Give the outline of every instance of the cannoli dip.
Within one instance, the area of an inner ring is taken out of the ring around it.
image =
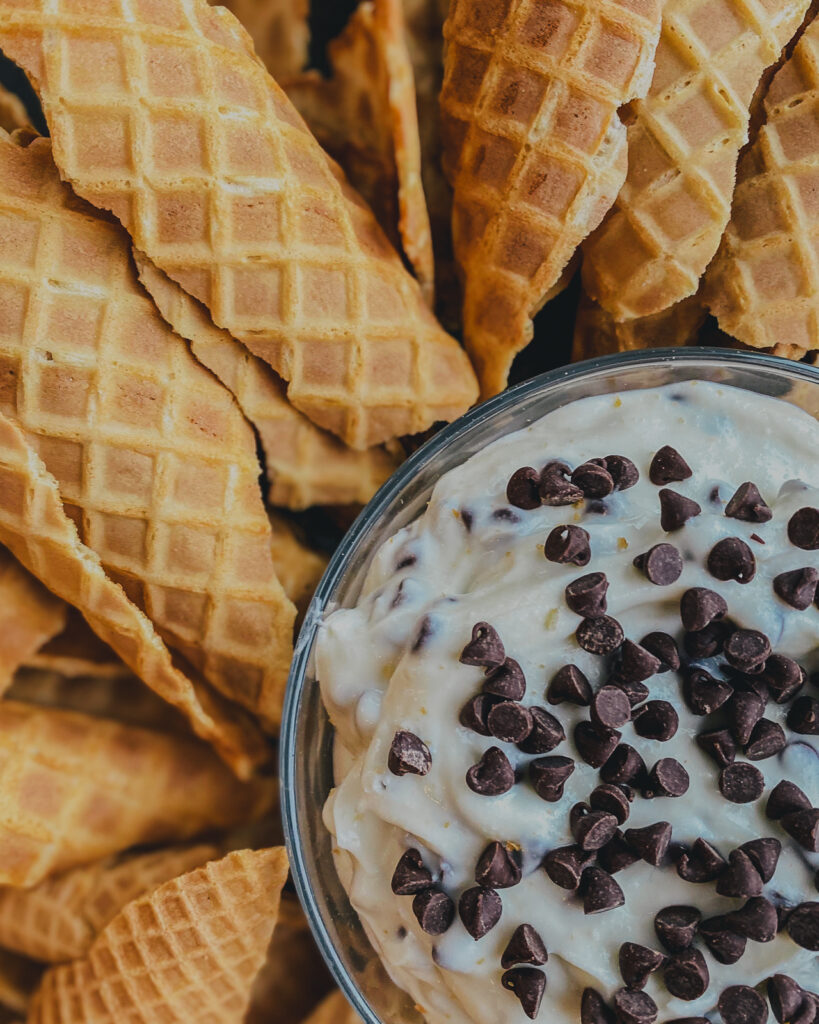
[[[819,812],[819,596],[819,423],[788,402],[712,383],[690,382],[579,400],[494,443],[439,479],[424,513],[379,548],[355,606],[331,611],[320,628],[315,664],[323,698],[334,725],[336,785],[324,808],[339,875],[383,966],[430,1022],[641,1024],[707,1016],[731,1024],[819,1020]]]

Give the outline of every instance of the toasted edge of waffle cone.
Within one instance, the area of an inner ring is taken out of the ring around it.
[[[0,85],[0,128],[10,133],[20,129],[30,129],[31,125],[27,110],[21,99],[2,85]]]
[[[308,60],[310,39],[309,16],[309,0],[210,0],[230,10],[244,26],[252,38],[257,55],[265,64],[271,75],[279,81],[302,70]]]
[[[76,608],[70,606],[64,628],[60,632],[24,661],[22,667],[54,673],[67,679],[83,677],[104,680],[133,679],[133,671],[93,631]]]
[[[584,292],[581,297],[575,320],[572,358],[573,362],[615,353],[644,349],[689,346],[697,343],[699,332],[707,315],[707,310],[697,295],[683,300],[666,310],[648,317],[618,322]]]

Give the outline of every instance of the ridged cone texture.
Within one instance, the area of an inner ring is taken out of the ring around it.
[[[301,71],[307,63],[310,38],[308,18],[309,14],[309,0],[220,0],[219,5],[231,11],[252,36],[256,52],[265,64],[271,75],[278,81]]]
[[[687,346],[697,344],[700,331],[708,312],[699,296],[693,296],[678,303],[663,312],[642,318],[619,322],[584,293],[581,297],[575,320],[572,356],[574,362],[610,354],[635,350]]]

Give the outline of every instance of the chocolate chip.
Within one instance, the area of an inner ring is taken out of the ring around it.
[[[606,615],[594,618],[585,618],[578,627],[575,635],[579,646],[589,653],[600,655],[611,654],[620,647],[624,639],[623,629],[615,619]]]
[[[608,843],[617,831],[618,823],[615,816],[605,811],[591,811],[578,820],[572,830],[573,837],[583,851],[596,851]]]
[[[571,663],[562,667],[552,678],[547,686],[546,697],[550,704],[556,705],[565,701],[582,706],[588,706],[592,699],[592,692],[587,678],[581,670]]]
[[[811,804],[809,798],[798,786],[787,780],[781,780],[770,792],[765,810],[766,816],[770,819],[776,821],[784,818],[786,814],[811,809]]]
[[[736,762],[723,768],[720,774],[719,783],[720,792],[729,801],[735,803],[747,803],[759,799],[764,791],[764,779],[760,771],[755,766],[742,762]]]
[[[624,456],[616,455],[609,455],[604,458],[606,467],[614,482],[616,490],[625,490],[635,485],[639,479],[639,471],[633,462]]]
[[[536,706],[529,709],[532,721],[532,729],[526,738],[518,744],[519,749],[525,753],[532,754],[540,754],[547,753],[559,745],[565,738],[565,733],[562,725],[558,719],[543,708]]]
[[[531,733],[533,726],[533,718],[529,709],[512,701],[501,701],[492,707],[487,716],[487,724],[490,734],[494,737],[504,742],[519,743],[525,740]]]
[[[615,1017],[613,1012],[600,994],[595,989],[588,987],[583,990],[581,1001],[581,1024],[614,1024]]]
[[[554,849],[548,852],[543,859],[542,866],[551,880],[560,887],[572,891],[576,890],[580,883],[583,872],[594,859],[594,855],[584,852],[577,846],[573,845]]]
[[[388,768],[394,775],[401,776],[406,774],[427,775],[432,765],[431,753],[425,743],[413,733],[404,730],[400,730],[395,733],[388,756]]]
[[[716,884],[716,891],[721,895],[732,897],[747,897],[760,895],[762,891],[762,879],[760,873],[747,853],[741,849],[735,849],[729,853],[727,868],[720,874]]]
[[[705,670],[698,668],[693,668],[686,673],[683,683],[683,695],[686,705],[693,714],[700,716],[705,716],[711,714],[725,704],[731,697],[734,691],[732,686],[728,682],[716,679]]]
[[[587,565],[591,556],[589,535],[587,531],[576,525],[555,526],[548,536],[544,546],[544,553],[547,560],[560,564],[573,564],[579,566]]]
[[[628,818],[630,811],[630,799],[623,787],[613,784],[605,783],[596,787],[589,796],[589,803],[592,809],[610,813],[616,818],[618,825],[622,825]]]
[[[659,631],[648,633],[641,641],[639,645],[659,660],[659,666],[657,671],[661,673],[678,670],[680,666],[680,657],[676,642],[669,634]]]
[[[489,624],[485,622],[480,622],[473,626],[471,640],[464,648],[459,659],[462,664],[490,669],[497,668],[503,664],[505,659],[505,653],[504,646],[496,630]]]
[[[527,964],[537,966],[545,964],[548,960],[548,953],[541,937],[534,927],[528,924],[521,924],[514,931],[502,955],[501,966],[505,969],[509,968],[516,964]]]
[[[633,708],[645,701],[649,695],[649,689],[644,683],[629,679],[617,671],[609,679],[609,684],[617,687],[625,694],[631,707]]]
[[[680,602],[680,610],[683,627],[687,631],[699,631],[716,620],[722,619],[727,612],[727,604],[721,595],[710,589],[699,587],[688,589],[683,595]]]
[[[486,796],[495,796],[508,792],[514,784],[515,780],[514,770],[505,754],[497,747],[491,747],[485,751],[478,763],[469,768],[466,774],[466,782],[469,788],[475,793]]]
[[[535,792],[544,800],[551,802],[557,802],[562,798],[564,785],[575,769],[574,761],[569,757],[554,755],[535,759],[529,766],[529,777]]]
[[[480,939],[496,926],[502,916],[502,902],[500,897],[493,889],[484,887],[479,885],[468,889],[463,892],[458,903],[458,910],[461,921],[468,932],[476,941]]]
[[[651,462],[649,470],[649,477],[652,483],[661,486],[673,482],[680,482],[692,477],[692,471],[682,456],[674,448],[666,445],[656,452]]]
[[[742,483],[728,503],[725,509],[725,516],[748,522],[759,523],[769,522],[772,517],[772,511],[762,497],[756,485],[751,482]]]
[[[538,1014],[547,983],[545,973],[533,967],[517,967],[506,971],[502,976],[501,981],[503,987],[516,995],[526,1016],[534,1020]]]
[[[539,484],[539,490],[541,501],[549,507],[558,507],[573,504],[583,499],[584,495],[582,490],[568,479],[570,469],[564,463],[553,461],[546,465],[541,474]]]
[[[683,644],[684,648],[689,657],[694,660],[713,657],[721,652],[725,641],[734,629],[733,625],[726,621],[714,621],[701,630],[684,633]]]
[[[727,863],[718,851],[709,843],[698,837],[694,842],[690,850],[683,852],[680,856],[677,863],[677,872],[679,877],[686,881],[697,884],[715,881],[727,867]]]
[[[571,481],[582,490],[585,497],[591,499],[607,497],[614,489],[614,480],[606,468],[590,460],[577,467],[571,474]]]
[[[612,685],[606,685],[599,690],[593,698],[590,710],[590,716],[595,725],[604,729],[616,729],[631,721],[631,706],[627,697],[623,691]]]
[[[539,487],[540,483],[540,475],[533,467],[522,467],[514,472],[507,483],[506,494],[507,500],[511,505],[524,510],[530,510],[540,507],[541,503]]]
[[[513,887],[521,882],[522,872],[522,855],[519,849],[498,841],[492,841],[483,851],[478,860],[475,871],[475,881],[481,886],[495,889]]]
[[[617,746],[621,737],[620,733],[616,731],[600,731],[590,722],[580,722],[575,726],[573,737],[575,745],[582,759],[593,768],[600,768],[609,758]]]
[[[420,926],[425,933],[432,935],[439,935],[445,933],[453,922],[455,909],[453,902],[445,893],[435,889],[428,889],[415,895],[412,905],[413,912]]]
[[[604,782],[618,784],[642,784],[646,776],[646,766],[642,757],[636,749],[628,744],[620,743],[602,767],[600,773]]]
[[[640,570],[651,583],[660,586],[666,586],[672,584],[678,580],[682,573],[683,567],[683,560],[678,550],[673,545],[666,543],[661,543],[654,546],[643,554],[637,556],[633,561],[634,566]]]
[[[703,732],[696,737],[697,745],[719,765],[723,767],[734,762],[737,749],[734,739],[726,729]]]
[[[589,915],[608,911],[623,905],[625,901],[625,897],[619,885],[611,875],[598,866],[590,866],[584,872],[581,879],[581,888],[583,895],[583,902],[584,914]]]
[[[793,697],[803,685],[804,675],[801,668],[795,660],[778,654],[772,654],[765,663],[764,670],[760,677],[766,684],[772,692],[776,703],[785,703]]]
[[[819,902],[804,902],[797,907],[789,917],[787,927],[788,933],[793,941],[801,947],[813,951],[819,951]]]
[[[735,581],[741,584],[747,584],[754,578],[756,571],[756,560],[749,546],[742,539],[735,537],[728,537],[718,542],[710,551],[707,558],[707,567],[712,576],[721,581]]]
[[[755,896],[747,900],[741,909],[726,915],[729,926],[734,932],[754,942],[766,943],[772,941],[776,936],[778,929],[778,920],[776,908],[772,902],[761,896]]]
[[[626,639],[623,644],[620,653],[619,674],[631,682],[642,682],[660,671],[661,665],[660,660],[652,653],[644,647]]]
[[[819,701],[808,696],[804,696],[797,699],[790,708],[787,717],[787,725],[793,731],[802,735],[819,735]]]
[[[803,550],[819,550],[819,508],[805,507],[795,512],[789,521],[787,531],[790,542],[795,546]]]
[[[628,988],[634,990],[640,990],[644,988],[650,975],[657,970],[664,964],[666,959],[665,955],[649,948],[633,942],[625,942],[620,947],[618,960],[620,973]]]
[[[485,679],[483,687],[484,692],[512,701],[520,701],[526,693],[526,680],[522,669],[518,662],[508,656],[501,665],[493,670]]]
[[[656,740],[664,742],[672,738],[678,730],[679,720],[677,712],[669,702],[662,700],[651,700],[634,711],[635,720],[634,725],[635,731],[643,738]]]
[[[664,489],[659,492],[659,498],[661,511],[660,520],[663,531],[668,532],[674,532],[682,528],[686,522],[697,516],[701,513],[701,506],[696,502],[669,489]]]
[[[627,989],[620,989],[615,994],[613,1000],[617,1024],[654,1024],[658,1015],[658,1008],[653,999],[644,992]]]
[[[483,736],[491,736],[487,723],[487,717],[490,710],[498,703],[498,699],[486,694],[479,694],[467,701],[463,706],[459,714],[459,721],[461,725]]]
[[[787,814],[782,818],[782,826],[787,833],[798,842],[801,847],[810,852],[819,852],[819,808],[808,808],[802,810],[794,811]]]
[[[569,609],[581,616],[594,618],[604,615],[607,609],[607,601],[606,596],[609,585],[605,573],[595,572],[581,577],[571,582],[565,589],[565,599]]]
[[[631,866],[640,860],[640,856],[628,845],[622,833],[618,831],[611,841],[598,851],[597,860],[599,866],[612,875]]]
[[[674,758],[662,758],[654,765],[649,773],[648,781],[644,794],[647,798],[664,797],[680,797],[688,791],[690,783],[689,775],[684,766]]]
[[[743,746],[749,742],[751,734],[755,726],[763,716],[765,708],[765,703],[755,692],[735,692],[726,705],[729,727],[732,735],[739,745]]]
[[[684,905],[674,905],[663,908],[655,915],[654,922],[655,932],[660,943],[671,953],[676,953],[686,949],[692,945],[701,914],[697,908]]]
[[[736,985],[726,988],[721,994],[718,1001],[719,1012],[725,1024],[765,1024],[768,1015],[768,1011],[765,1001],[754,989],[746,985]]]
[[[784,974],[777,974],[768,979],[767,986],[767,994],[775,1019],[781,1024],[792,1020],[796,1015],[802,1003],[804,996],[804,990],[793,978]]]
[[[434,887],[431,872],[424,866],[420,852],[416,849],[412,848],[405,851],[399,860],[392,877],[391,886],[393,893],[397,895],[413,895]]]
[[[625,840],[641,858],[653,866],[659,866],[665,855],[671,840],[672,828],[669,822],[660,822],[641,828],[627,829],[624,834]]]
[[[778,574],[773,581],[773,588],[775,592],[785,603],[798,610],[803,611],[810,607],[816,597],[817,587],[819,583],[819,573],[814,567],[805,567]]]
[[[710,980],[710,976],[706,962],[701,952],[694,948],[689,948],[676,954],[669,959],[665,967],[663,976],[666,988],[674,996],[686,1001],[691,1001],[700,998],[707,990]]]
[[[742,672],[752,672],[765,663],[771,652],[770,641],[766,635],[756,630],[738,629],[727,638],[724,645],[725,656],[731,666]]]
[[[738,848],[748,856],[759,873],[764,883],[769,882],[774,875],[782,849],[780,840],[770,837],[762,837],[743,844]]]
[[[763,717],[754,727],[748,742],[745,747],[745,756],[751,760],[763,760],[776,755],[784,749],[787,743],[784,731],[780,725]]]
[[[699,929],[699,933],[712,955],[719,963],[729,965],[735,963],[744,955],[748,939],[739,935],[730,928],[727,916],[721,915],[701,922]]]
[[[674,1018],[666,1023],[668,1024],[711,1024],[706,1017],[695,1017]]]

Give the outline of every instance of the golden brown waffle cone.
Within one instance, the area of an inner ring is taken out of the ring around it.
[[[266,65],[271,75],[279,81],[301,71],[307,63],[310,36],[308,20],[309,10],[309,0],[220,0],[220,5],[231,11],[245,27],[253,39],[256,52]]]
[[[24,661],[25,667],[53,673],[69,679],[83,677],[107,680],[126,679],[134,680],[133,673],[108,645],[97,636],[75,608],[70,608],[65,625],[62,631]]]
[[[62,630],[66,622],[67,606],[26,571],[7,549],[0,547],[0,695],[6,692],[17,669],[49,640]]]
[[[59,484],[61,496],[84,542],[99,554],[106,572],[152,620],[161,636],[224,693],[276,727],[290,659],[295,611],[276,579],[270,553],[270,530],[258,485],[259,468],[255,438],[230,393],[194,360],[186,344],[164,323],[135,277],[127,235],[77,200],[59,180],[47,140],[36,140],[24,149],[0,139],[0,207],[4,228],[0,241],[0,309],[6,329],[0,337],[0,365],[8,382],[0,393],[0,412],[15,418]]]
[[[28,958],[0,948],[0,1022],[12,1018],[18,1014],[25,1015],[32,996],[39,984],[43,973],[43,965],[33,962]],[[8,1011],[8,1018],[4,1015],[4,1011]]]
[[[781,354],[799,358],[799,350],[819,349],[819,273],[817,269],[815,240],[819,216],[817,157],[819,153],[819,22],[815,21],[805,31],[791,57],[774,78],[764,102],[765,120],[754,143],[741,160],[731,219],[718,254],[707,274],[705,296],[722,330],[755,349],[779,345]]]
[[[277,575],[290,598],[303,616],[328,563],[327,556],[315,551],[306,544],[303,537],[294,525],[281,515],[271,514],[271,522],[273,526],[273,558]]]
[[[269,365],[252,354],[226,331],[216,327],[204,307],[191,297],[139,252],[134,252],[140,281],[152,296],[161,314],[177,333],[188,340],[197,359],[220,379],[235,396],[244,413],[256,429],[264,452],[269,485],[268,500],[274,505],[300,510],[316,505],[366,503],[397,466],[397,459],[380,446],[361,451],[351,449],[333,435],[319,428],[287,401],[285,385]]]
[[[288,398],[318,424],[342,436],[352,447],[365,448],[461,414],[477,396],[474,375],[466,355],[432,318],[417,286],[363,204],[308,131],[285,96],[252,53],[250,39],[230,13],[199,0],[145,0],[137,7],[125,0],[106,0],[103,15],[97,5],[66,8],[56,15],[49,0],[40,0],[21,9],[15,0],[0,0],[0,47],[27,70],[42,98],[60,170],[82,196],[120,217],[141,251],[211,310],[213,318],[289,381]]]
[[[305,1022],[305,1024],[360,1024],[361,1019],[339,989],[326,997]]]
[[[148,730],[78,713],[41,708],[7,700],[0,702],[0,885],[32,886],[54,873],[92,861],[141,843],[183,841],[210,828],[228,827],[261,814],[271,808],[277,790],[273,779],[241,784],[206,745],[192,738]]]
[[[7,886],[0,888],[0,946],[45,963],[58,963],[79,958],[86,954],[95,938],[126,904],[152,891],[160,885],[218,856],[217,846],[203,845],[171,847],[148,853],[131,853],[118,858],[114,857],[76,868],[48,879],[29,889],[16,888]]]
[[[708,314],[700,298],[693,296],[658,314],[624,322],[617,322],[603,309],[583,292],[580,300],[575,321],[572,358],[574,362],[614,353],[641,349],[675,347],[696,344],[700,330]]]
[[[561,0],[546,5],[538,0],[453,0],[444,30],[447,43],[443,92],[444,167],[454,188],[453,239],[464,287],[464,338],[478,372],[484,398],[504,389],[513,359],[532,339],[532,319],[583,239],[598,224],[615,199],[626,174],[626,131],[617,108],[648,91],[660,24],[661,0],[632,4],[618,0],[588,0],[575,6]]]
[[[800,24],[810,0],[667,0],[656,60],[657,68],[648,98],[634,104],[629,132],[629,174],[614,207],[597,233],[584,246],[583,278],[586,291],[619,321],[657,313],[697,291],[701,277],[715,253],[730,215],[738,153],[748,139],[750,104],[765,69],[774,63]]]
[[[269,850],[236,852],[167,883],[125,907],[101,933],[84,959],[48,970],[29,1011],[28,1024],[164,1024],[194,1022],[213,1024],[240,1024],[248,1007],[252,984],[263,962],[276,922],[281,889],[287,877],[287,859],[282,847]]]
[[[0,85],[0,128],[8,132],[12,132],[18,129],[25,129],[30,128],[30,121],[25,106],[17,95]]]

